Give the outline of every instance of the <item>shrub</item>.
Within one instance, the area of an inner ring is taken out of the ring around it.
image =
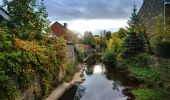
[[[164,91],[160,89],[151,89],[143,88],[139,88],[134,90],[131,92],[135,95],[136,99],[137,100],[165,100],[166,99],[164,93]]]
[[[170,64],[162,64],[160,67],[159,72],[160,70],[161,76],[160,81],[163,82],[164,87],[169,87],[170,85],[170,74],[169,76],[170,70]],[[169,91],[170,91],[170,90],[169,89]]]
[[[16,86],[12,80],[6,75],[2,72],[0,70],[0,96],[1,100],[14,100],[18,95],[17,91]]]
[[[80,51],[80,50],[75,47],[74,50],[74,51],[77,56],[77,60],[81,63],[82,63],[85,57],[85,53]]]
[[[149,55],[146,53],[140,53],[142,54],[138,54],[136,57],[132,57],[128,59],[124,59],[119,61],[120,60],[116,60],[118,61],[118,65],[121,69],[124,68],[130,67],[143,68],[148,68],[151,60]]]
[[[170,48],[170,41],[164,41],[157,44],[157,54],[162,57],[168,57],[169,59],[170,55],[170,52],[169,54]]]
[[[154,67],[150,68],[139,68],[134,67],[130,68],[131,75],[134,76],[140,80],[144,80],[146,82],[150,81],[150,82],[154,83],[159,81],[160,79],[160,73],[158,69],[159,68]]]
[[[115,65],[116,60],[116,56],[114,52],[110,50],[106,50],[106,51],[102,56],[102,60],[104,64],[109,65]]]
[[[134,58],[132,62],[134,62],[134,67],[144,67],[142,68],[146,67],[145,68],[149,66],[150,60],[150,56],[146,53],[142,53],[140,54],[139,54],[135,57]]]
[[[66,75],[64,79],[64,80],[68,82],[72,80],[71,79],[73,78],[73,76],[78,69],[77,64],[78,66],[78,62],[75,60],[73,61],[71,61],[67,66]]]
[[[0,84],[4,87],[0,87],[1,92],[4,96],[1,98],[6,98],[10,100],[11,96],[12,96],[13,96],[12,92],[15,93],[16,91],[16,86],[18,90],[23,91],[27,89],[31,84],[33,81],[35,76],[39,76],[41,83],[42,93],[43,91],[44,95],[48,94],[51,89],[53,88],[51,84],[57,84],[52,81],[53,80],[58,80],[59,82],[59,73],[66,70],[66,64],[65,66],[66,56],[66,45],[63,39],[59,38],[52,38],[46,37],[43,41],[41,45],[40,46],[40,42],[22,40],[18,38],[13,39],[9,38],[8,39],[8,34],[4,32],[3,34],[0,34],[0,51],[1,49],[0,58],[0,71],[2,71],[7,78],[0,77]],[[10,96],[7,96],[8,93]],[[12,79],[15,78],[15,80]],[[15,85],[17,84],[18,86]]]

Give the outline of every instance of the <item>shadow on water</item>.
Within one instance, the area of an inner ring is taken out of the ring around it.
[[[108,67],[105,67],[105,65],[101,63],[97,63],[93,65],[89,65],[89,66],[85,68],[84,77],[85,77],[85,81],[81,84],[79,86],[75,86],[73,87],[64,94],[60,99],[61,100],[133,100],[136,98],[129,92],[130,90],[130,89],[135,87],[139,85],[136,81],[135,79],[128,77],[126,72],[122,72],[116,69],[112,69]]]

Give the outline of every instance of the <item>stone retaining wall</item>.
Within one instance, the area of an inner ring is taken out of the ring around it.
[[[152,35],[156,33],[156,16],[160,15],[160,14],[164,15],[164,0],[144,0],[143,4],[140,10],[139,9],[139,13],[138,13],[141,20],[145,26],[146,30],[146,32]]]
[[[68,43],[67,41],[67,64],[68,64],[72,61],[76,60],[76,55],[74,49],[75,47],[73,43]]]

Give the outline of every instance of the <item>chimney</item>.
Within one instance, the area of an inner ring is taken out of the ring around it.
[[[170,0],[165,0],[164,6],[165,10],[164,8],[165,20],[165,24],[170,26]]]
[[[64,23],[64,28],[68,28],[68,24],[66,23]]]

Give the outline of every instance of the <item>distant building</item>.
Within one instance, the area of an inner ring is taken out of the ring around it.
[[[169,25],[170,25],[170,0],[143,0],[143,4],[140,10],[139,11],[139,16],[146,28],[146,32],[150,34],[155,34],[156,32],[156,17],[161,14],[163,15],[165,19],[165,23]]]
[[[64,25],[59,24],[61,23],[56,22],[51,25],[51,30],[53,34],[54,35],[58,37],[63,37],[65,40],[70,41],[72,37],[73,33],[73,32],[68,29],[67,26],[68,26],[67,23],[64,23]]]
[[[5,20],[9,20],[10,18],[9,14],[2,8],[0,8],[0,21]]]

